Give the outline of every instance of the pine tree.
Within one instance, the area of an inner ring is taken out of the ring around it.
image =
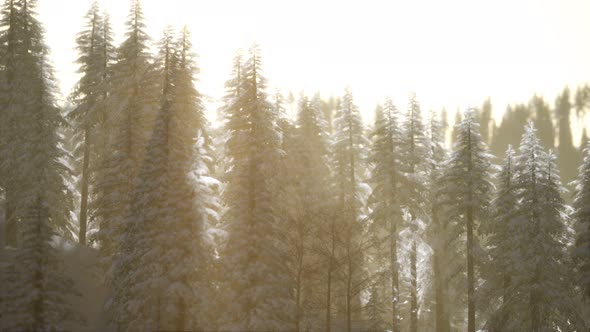
[[[44,331],[65,329],[64,325],[81,317],[66,303],[66,296],[73,295],[72,281],[63,275],[63,268],[54,237],[71,238],[72,227],[68,220],[71,207],[71,196],[66,186],[66,178],[70,171],[61,161],[65,154],[61,147],[62,143],[58,128],[66,124],[60,110],[55,104],[53,75],[47,59],[48,50],[44,43],[41,24],[36,18],[36,0],[15,0],[6,2],[3,23],[7,29],[3,31],[4,51],[3,64],[7,102],[3,111],[9,120],[9,132],[5,133],[10,140],[3,152],[13,158],[5,170],[5,184],[11,198],[11,219],[18,223],[19,245],[16,254],[16,263],[12,271],[16,274],[8,279],[13,282],[7,288],[8,292],[2,296],[2,312],[0,327],[4,330]]]
[[[328,136],[326,132],[326,125],[320,108],[320,100],[318,95],[312,101],[308,97],[302,96],[299,101],[296,126],[291,126],[283,130],[283,149],[286,154],[284,160],[285,164],[283,168],[289,171],[290,191],[286,193],[285,202],[291,205],[290,215],[292,219],[287,237],[291,245],[292,269],[295,282],[295,297],[297,309],[296,330],[303,330],[307,326],[319,326],[322,316],[318,310],[313,310],[312,304],[323,300],[317,279],[323,276],[322,270],[314,267],[322,261],[324,257],[316,249],[325,244],[321,242],[326,238],[318,234],[326,234],[328,222],[327,211],[330,201],[329,185],[330,171],[328,164]]]
[[[520,202],[512,222],[513,242],[514,246],[510,254],[507,269],[511,280],[507,291],[509,295],[500,308],[501,312],[518,313],[504,318],[506,330],[529,330],[533,331],[556,330],[570,331],[584,330],[583,321],[577,311],[574,299],[571,276],[562,272],[571,269],[571,263],[565,249],[568,241],[564,217],[566,208],[560,193],[564,191],[559,179],[559,173],[555,165],[555,156],[551,153],[546,153],[541,146],[533,125],[529,124],[525,130],[518,153],[515,157],[517,168],[515,184],[518,189],[517,201]]]
[[[74,109],[68,116],[74,130],[74,140],[81,142],[74,153],[76,155],[81,155],[81,169],[80,192],[81,198],[79,216],[79,243],[86,245],[89,205],[89,189],[92,177],[90,173],[92,168],[89,163],[95,163],[96,155],[92,146],[96,147],[95,142],[98,125],[102,115],[103,105],[106,96],[101,91],[105,83],[106,75],[105,71],[109,68],[104,64],[109,61],[105,57],[104,48],[109,47],[108,34],[106,41],[102,30],[105,26],[99,11],[98,3],[94,2],[85,17],[86,23],[85,30],[80,33],[77,38],[78,50],[80,54],[78,61],[80,65],[79,72],[82,76],[72,96],[76,105]]]
[[[104,138],[109,148],[108,155],[101,159],[101,169],[97,187],[98,192],[96,214],[100,224],[99,237],[103,262],[106,268],[106,277],[110,293],[105,304],[109,318],[114,325],[125,324],[127,318],[119,314],[124,304],[124,294],[129,289],[124,289],[124,281],[129,256],[126,256],[124,245],[130,246],[126,238],[130,230],[127,217],[131,207],[131,197],[135,186],[134,182],[137,176],[144,157],[146,142],[152,126],[155,104],[154,98],[158,95],[157,71],[153,70],[147,44],[149,38],[144,31],[143,13],[140,0],[133,0],[128,18],[126,38],[117,51],[117,61],[112,67],[111,91],[106,102],[109,109],[102,131],[110,136]]]
[[[586,144],[584,151],[584,157],[583,162],[579,169],[579,174],[575,184],[575,194],[573,206],[574,210],[573,217],[576,224],[577,231],[575,257],[576,258],[579,271],[579,282],[583,289],[585,298],[590,298],[590,207],[590,145]]]
[[[341,271],[344,281],[343,289],[345,302],[344,307],[346,318],[346,329],[350,332],[353,318],[358,318],[360,309],[360,294],[362,289],[363,257],[367,244],[363,243],[361,219],[363,219],[362,210],[366,188],[362,181],[363,171],[363,151],[368,142],[363,134],[363,126],[358,107],[354,103],[351,90],[347,89],[342,99],[334,118],[333,154],[334,162],[334,171],[339,210],[338,226],[342,232],[342,260]]]
[[[426,135],[426,129],[422,121],[420,107],[415,95],[411,95],[409,103],[407,116],[402,125],[402,150],[401,154],[404,161],[403,172],[406,177],[406,183],[402,188],[402,203],[409,213],[409,228],[411,236],[410,253],[410,294],[410,331],[416,332],[418,328],[418,314],[419,310],[418,303],[418,247],[421,237],[421,230],[419,226],[424,219],[422,211],[424,206],[424,198],[422,194],[425,190],[425,179],[427,168],[427,161],[429,150]]]
[[[479,133],[479,124],[475,121],[473,111],[466,112],[464,119],[456,126],[458,133],[455,146],[448,162],[442,180],[444,186],[441,190],[445,197],[444,205],[446,222],[460,234],[466,233],[467,271],[468,332],[475,332],[475,272],[476,226],[487,221],[493,186],[491,182],[491,162],[492,156],[487,152],[487,148]]]
[[[292,284],[288,277],[279,240],[285,227],[283,219],[277,214],[278,206],[275,196],[279,191],[276,171],[281,157],[281,140],[277,122],[277,115],[268,101],[265,91],[266,83],[261,74],[261,61],[258,49],[255,45],[245,66],[239,63],[239,57],[234,69],[234,78],[227,83],[228,95],[225,108],[226,128],[230,134],[225,146],[231,159],[231,164],[225,179],[227,186],[224,193],[227,209],[223,216],[228,234],[227,242],[223,251],[226,282],[224,286],[228,301],[222,320],[224,330],[250,330],[254,331],[271,330],[293,330],[294,314],[295,309],[292,294]]]
[[[497,180],[497,188],[492,207],[492,217],[489,222],[482,225],[482,234],[487,235],[487,247],[489,255],[489,262],[485,269],[485,277],[486,281],[481,296],[489,300],[492,310],[496,309],[497,299],[502,298],[500,305],[508,302],[511,277],[511,256],[514,252],[516,243],[514,224],[518,206],[518,188],[515,180],[516,176],[515,151],[509,145]],[[503,325],[510,312],[498,310],[492,316],[488,323],[488,327],[493,331],[507,329]]]
[[[432,251],[432,270],[434,281],[435,303],[435,325],[436,331],[449,331],[448,307],[446,309],[446,295],[445,290],[446,270],[444,266],[446,247],[446,231],[442,224],[438,196],[440,180],[443,167],[448,153],[444,147],[445,142],[444,135],[443,126],[435,114],[431,111],[429,125],[429,159],[430,167],[428,177],[430,185],[428,189],[429,193],[428,202],[430,209],[429,214],[431,231],[429,240]]]
[[[192,88],[192,73],[194,66],[190,59],[190,47],[186,30],[184,29],[178,53],[173,50],[172,30],[167,30],[163,39],[161,55],[163,82],[161,105],[152,136],[133,196],[129,223],[131,228],[124,248],[128,248],[130,257],[126,278],[128,301],[126,313],[131,319],[127,328],[134,330],[190,330],[199,329],[201,324],[205,324],[203,301],[208,287],[204,287],[207,277],[208,258],[203,246],[203,230],[208,206],[215,203],[211,190],[197,183],[197,178],[208,177],[203,148],[194,149],[194,133],[201,135],[204,131],[203,114],[198,92]],[[203,146],[202,137],[198,137],[198,145]],[[196,162],[198,174],[192,174]]]
[[[391,299],[391,321],[392,331],[400,331],[399,290],[398,244],[397,244],[402,221],[401,194],[398,188],[404,179],[400,158],[400,131],[399,126],[400,116],[392,101],[388,98],[383,107],[378,107],[375,117],[375,126],[373,134],[373,142],[369,160],[372,165],[372,176],[369,182],[372,184],[372,191],[368,203],[371,207],[372,230],[378,238],[376,243],[388,242],[387,257],[386,261],[389,266],[388,275],[390,282],[390,289],[387,293]],[[376,293],[372,300],[378,299]]]

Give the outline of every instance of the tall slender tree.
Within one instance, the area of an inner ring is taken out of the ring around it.
[[[3,184],[10,193],[10,219],[16,222],[20,240],[15,255],[16,262],[11,271],[15,274],[2,297],[0,329],[33,331],[62,330],[67,323],[78,317],[66,301],[66,297],[73,295],[72,281],[64,275],[62,261],[54,240],[55,236],[70,238],[72,229],[69,218],[71,207],[71,196],[65,183],[70,170],[62,163],[65,153],[61,148],[62,140],[58,130],[66,123],[55,101],[53,72],[47,61],[48,50],[44,43],[42,26],[36,18],[36,0],[15,0],[6,2],[2,23],[6,29],[2,31],[3,51],[4,104],[2,118],[9,121],[9,126],[3,126],[6,139],[2,154],[13,158],[3,170],[5,176]]]
[[[574,211],[573,215],[577,231],[575,255],[579,272],[579,283],[583,288],[585,297],[590,299],[590,145],[588,143],[584,149],[584,157],[583,162],[579,169],[579,174],[575,184],[575,196],[573,205]]]
[[[134,182],[137,176],[144,157],[146,143],[150,132],[157,103],[155,99],[159,94],[157,76],[148,51],[148,42],[149,38],[145,32],[145,24],[140,0],[132,0],[127,22],[127,37],[117,50],[117,60],[112,69],[111,91],[106,102],[109,109],[103,128],[105,135],[105,145],[109,145],[109,152],[101,161],[101,171],[97,186],[98,194],[96,208],[96,214],[99,219],[99,238],[109,291],[105,305],[112,324],[119,327],[126,326],[128,317],[122,316],[126,289],[123,281],[128,272],[130,256],[124,252],[129,250],[130,241],[126,238],[131,232],[128,215],[131,207],[131,198],[135,186]]]
[[[427,160],[429,151],[426,134],[426,128],[422,120],[420,107],[416,96],[412,94],[409,102],[407,115],[405,120],[402,125],[403,134],[401,139],[402,147],[402,158],[404,161],[403,171],[406,176],[406,185],[402,187],[403,193],[400,197],[403,197],[402,203],[409,213],[409,228],[411,233],[410,254],[410,296],[410,331],[416,332],[418,328],[418,315],[419,311],[418,304],[418,243],[421,236],[420,221],[424,219],[423,213],[422,213],[425,201],[422,194],[425,190],[425,179],[427,168]]]
[[[223,217],[227,226],[228,238],[223,253],[227,268],[225,272],[226,277],[227,307],[222,318],[222,330],[293,330],[295,309],[292,293],[292,284],[288,277],[283,255],[279,241],[285,226],[284,221],[277,213],[278,209],[276,195],[279,190],[276,171],[282,154],[280,134],[277,123],[277,115],[269,102],[265,91],[266,83],[261,74],[261,60],[258,48],[253,45],[248,61],[243,65],[238,62],[234,68],[234,77],[228,83],[228,96],[225,107],[226,129],[230,134],[225,146],[231,158],[231,165],[226,175],[227,186],[224,193],[227,209]]]
[[[344,310],[346,318],[346,330],[350,332],[352,328],[352,320],[360,317],[360,295],[363,285],[363,253],[366,248],[366,243],[363,243],[361,221],[363,217],[362,213],[363,201],[367,193],[363,193],[364,186],[362,180],[364,171],[362,163],[363,157],[363,151],[368,142],[363,134],[363,126],[358,107],[354,103],[353,96],[351,90],[347,89],[342,99],[334,118],[333,154],[334,162],[334,173],[340,214],[338,220],[342,233],[342,258],[341,271],[344,281],[343,290],[345,302]]]
[[[429,240],[432,251],[432,269],[434,281],[435,305],[435,327],[436,331],[449,331],[450,327],[449,325],[448,312],[445,288],[446,272],[444,262],[447,257],[445,257],[447,237],[446,231],[441,219],[438,195],[440,188],[439,188],[444,162],[447,156],[447,152],[444,146],[445,145],[444,128],[434,112],[431,111],[429,125],[429,162],[428,179],[430,184],[428,202],[430,209],[429,214],[431,231],[429,235]]]
[[[514,252],[516,244],[514,222],[517,214],[518,200],[518,187],[515,180],[517,172],[514,150],[509,145],[497,181],[497,188],[492,207],[492,216],[489,222],[483,224],[481,228],[483,234],[487,236],[487,247],[489,255],[489,263],[485,268],[485,284],[481,296],[489,300],[491,309],[495,311],[496,307],[508,302],[510,294],[511,272],[511,256]],[[510,311],[497,310],[488,321],[488,326],[492,331],[507,329],[504,325],[505,321],[509,320]],[[501,297],[501,304],[496,303]]]
[[[387,261],[389,265],[388,275],[386,279],[390,280],[390,289],[387,293],[391,299],[391,330],[397,332],[401,329],[400,325],[401,315],[399,311],[399,303],[400,299],[399,290],[398,239],[402,220],[401,193],[399,189],[405,178],[402,173],[400,143],[401,134],[399,126],[400,115],[392,101],[388,98],[383,107],[379,107],[376,112],[372,146],[369,160],[372,165],[372,176],[369,182],[372,184],[372,191],[368,203],[371,208],[372,229],[375,234],[378,243],[388,242]],[[375,294],[371,299],[375,301],[379,298]]]
[[[443,192],[445,196],[445,218],[459,234],[466,234],[467,270],[467,291],[468,319],[467,332],[475,332],[475,268],[476,226],[487,221],[493,187],[491,182],[492,174],[491,156],[479,133],[479,124],[475,121],[473,111],[469,110],[462,121],[457,126],[458,135],[456,139],[456,143],[443,176],[444,185]]]
[[[73,92],[72,97],[76,105],[68,116],[74,130],[74,139],[82,142],[73,153],[81,158],[79,162],[81,166],[79,218],[79,230],[78,239],[81,244],[86,245],[88,218],[91,177],[91,171],[94,167],[90,164],[96,162],[95,143],[98,127],[106,96],[102,91],[106,82],[108,66],[109,59],[103,59],[110,54],[103,49],[109,48],[109,34],[104,35],[105,23],[100,13],[98,3],[94,2],[85,17],[86,25],[84,30],[77,37],[78,50],[80,54],[78,61],[80,65],[79,72],[82,76]]]
[[[571,275],[561,273],[571,268],[571,262],[565,249],[567,239],[566,226],[564,219],[566,207],[560,194],[564,190],[560,183],[558,170],[555,165],[555,156],[551,153],[546,153],[542,147],[533,124],[526,127],[518,153],[515,157],[517,168],[515,184],[518,189],[517,199],[520,203],[517,208],[513,222],[513,248],[507,266],[510,282],[507,293],[509,297],[502,302],[501,312],[520,313],[505,317],[503,326],[508,330],[529,330],[533,331],[552,330],[585,330],[584,323],[575,306]]]

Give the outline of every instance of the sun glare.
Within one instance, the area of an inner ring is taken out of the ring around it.
[[[166,25],[190,27],[200,66],[199,88],[214,101],[223,96],[223,83],[229,75],[231,60],[236,49],[247,48],[254,40],[260,44],[265,60],[265,73],[272,88],[298,95],[301,90],[310,93],[319,91],[325,96],[340,95],[346,86],[351,86],[365,118],[372,118],[374,108],[387,95],[392,96],[400,108],[405,106],[408,93],[416,91],[424,108],[439,110],[443,107],[453,111],[458,107],[478,105],[489,95],[499,118],[507,103],[526,102],[533,93],[543,95],[551,102],[564,86],[582,84],[590,75],[590,34],[590,21],[585,16],[590,10],[590,2],[574,0],[562,1],[504,1],[484,2],[462,1],[347,1],[233,1],[227,0],[204,2],[176,0],[148,0],[143,2],[150,36],[157,43]],[[62,92],[66,95],[76,80],[73,48],[75,32],[82,26],[82,16],[89,6],[90,0],[62,0],[57,7],[55,1],[40,0],[40,16],[45,25]],[[128,1],[100,0],[100,4],[110,15],[120,41],[127,12]]]

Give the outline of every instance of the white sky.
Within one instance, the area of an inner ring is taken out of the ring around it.
[[[432,0],[371,0],[357,1],[299,0],[295,1],[277,0],[143,0],[149,34],[155,42],[159,40],[166,25],[181,26],[187,23],[192,31],[195,50],[200,56],[198,65],[201,69],[198,86],[201,91],[215,99],[223,96],[223,84],[229,77],[234,50],[247,47],[255,40],[261,45],[264,70],[273,92],[275,87],[286,93],[291,89],[297,97],[301,89],[310,94],[318,90],[325,96],[342,94],[347,85],[352,87],[357,102],[366,119],[371,119],[376,105],[387,95],[392,96],[399,107],[405,109],[409,92],[415,91],[424,109],[440,110],[444,105],[452,113],[456,108],[480,104],[487,96],[491,96],[496,112],[504,111],[506,103],[525,102],[535,93],[544,95],[551,104],[565,85],[575,86],[590,81],[590,0]],[[90,6],[91,0],[39,0],[40,19],[43,23],[62,92],[68,94],[75,81],[75,36],[84,24],[82,18]],[[99,0],[100,5],[110,13],[117,40],[121,40],[129,5],[127,0]]]

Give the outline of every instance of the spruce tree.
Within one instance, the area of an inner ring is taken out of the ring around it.
[[[583,288],[586,299],[590,298],[590,145],[586,144],[584,151],[584,157],[583,162],[579,169],[579,174],[575,184],[575,194],[573,206],[574,210],[573,217],[576,224],[576,231],[577,229],[575,256],[579,272],[579,283]]]
[[[429,134],[428,141],[430,149],[429,154],[429,161],[428,180],[430,184],[428,191],[428,199],[430,226],[429,240],[432,251],[432,271],[434,280],[435,306],[435,327],[436,331],[447,331],[450,329],[449,325],[448,312],[445,288],[446,288],[446,275],[445,260],[448,258],[445,256],[447,237],[446,229],[442,223],[438,195],[444,163],[447,157],[447,152],[444,146],[445,142],[444,135],[443,126],[433,111],[431,111],[429,125]]]
[[[104,48],[108,48],[109,39],[103,39],[105,35],[102,30],[106,27],[99,11],[98,3],[94,2],[85,17],[86,23],[85,30],[78,34],[77,42],[80,55],[77,62],[81,65],[78,72],[82,75],[72,95],[76,107],[70,112],[68,116],[74,130],[74,135],[73,139],[82,143],[77,145],[73,155],[80,157],[81,170],[80,189],[79,233],[77,238],[81,244],[85,245],[86,241],[89,216],[89,210],[90,186],[92,181],[91,171],[94,167],[97,155],[95,151],[98,146],[94,141],[96,141],[99,122],[102,116],[106,96],[101,91],[106,83],[106,72],[108,68],[105,64],[110,59],[103,59],[109,54],[104,52]]]
[[[285,198],[286,203],[291,202],[292,209],[291,213],[290,234],[287,238],[292,245],[291,249],[293,260],[293,273],[295,280],[295,297],[297,309],[296,330],[304,330],[306,326],[320,326],[323,315],[311,304],[323,302],[323,293],[318,286],[324,284],[317,280],[323,277],[323,269],[315,268],[324,258],[323,253],[318,252],[317,248],[323,246],[328,225],[330,221],[327,217],[327,210],[330,205],[330,170],[328,164],[328,149],[329,139],[320,106],[319,96],[314,97],[311,101],[308,97],[302,96],[299,101],[296,126],[287,131],[283,130],[284,143],[283,148],[286,154],[284,168],[290,171],[291,190]]]
[[[399,291],[398,240],[402,219],[401,197],[399,187],[404,179],[403,170],[401,166],[400,138],[401,134],[399,127],[400,116],[395,106],[391,100],[387,99],[383,107],[378,107],[375,116],[375,124],[369,161],[373,166],[370,181],[372,185],[372,191],[368,201],[371,211],[372,230],[378,238],[377,243],[388,242],[387,248],[386,261],[389,266],[387,280],[390,280],[390,289],[387,293],[391,300],[391,323],[392,331],[400,331],[400,325],[401,315],[399,311]],[[371,298],[375,302],[378,298],[377,293]]]
[[[154,99],[158,94],[157,71],[153,70],[147,44],[149,39],[145,31],[142,8],[140,0],[132,0],[128,17],[126,38],[117,51],[117,60],[112,69],[111,87],[107,102],[108,111],[103,128],[105,135],[105,145],[109,147],[108,155],[101,159],[100,179],[97,184],[98,195],[96,206],[96,214],[100,224],[99,237],[103,263],[106,269],[105,275],[109,290],[105,304],[111,324],[126,324],[126,318],[118,313],[124,303],[120,301],[127,290],[123,286],[129,257],[123,247],[131,245],[126,238],[132,228],[127,217],[131,207],[131,199],[140,167],[143,161],[147,139],[151,129],[155,106]],[[122,320],[116,321],[119,316]]]
[[[333,152],[335,182],[339,208],[338,225],[342,232],[342,260],[341,271],[343,280],[344,308],[346,323],[346,330],[351,332],[352,320],[359,318],[360,304],[360,294],[362,289],[363,271],[363,255],[367,244],[363,242],[361,220],[363,220],[362,210],[366,194],[366,187],[362,181],[364,171],[363,154],[367,141],[363,134],[363,126],[359,109],[354,103],[352,91],[348,88],[341,100],[340,105],[334,117]]]
[[[460,235],[466,234],[466,252],[468,321],[467,332],[475,332],[475,260],[476,238],[476,226],[487,221],[493,186],[491,182],[492,156],[488,153],[487,148],[479,133],[479,124],[475,121],[473,111],[469,110],[465,115],[464,119],[456,126],[458,134],[453,151],[448,161],[442,180],[444,186],[441,190],[445,197],[444,206],[446,222]]]
[[[277,122],[277,116],[267,99],[265,79],[261,76],[261,61],[258,48],[254,46],[246,63],[241,65],[238,58],[234,67],[234,78],[227,83],[228,93],[225,106],[226,130],[230,133],[225,145],[230,158],[230,167],[225,176],[226,185],[224,197],[227,207],[223,217],[228,235],[227,242],[222,252],[225,262],[225,292],[227,296],[226,309],[221,319],[221,329],[234,331],[293,330],[295,305],[292,296],[292,284],[288,277],[279,240],[285,227],[283,218],[277,214],[278,203],[275,198],[279,190],[276,171],[281,157],[281,140]]]
[[[491,310],[495,310],[503,304],[508,302],[511,278],[511,255],[515,252],[516,244],[514,224],[518,207],[518,187],[516,183],[517,170],[514,150],[509,145],[497,180],[497,188],[492,207],[492,215],[489,222],[482,224],[482,234],[487,235],[487,249],[489,256],[489,263],[484,267],[485,284],[480,295],[490,303]],[[497,310],[488,321],[488,327],[493,331],[506,329],[504,322],[508,320],[509,311]],[[502,300],[498,305],[498,299]]]
[[[30,331],[63,330],[69,322],[80,318],[66,302],[66,297],[75,293],[70,279],[63,275],[63,267],[55,236],[70,239],[72,229],[69,219],[72,199],[65,182],[70,170],[61,162],[65,158],[59,129],[66,123],[54,99],[54,81],[52,71],[47,59],[48,50],[44,43],[42,26],[36,18],[36,0],[15,0],[6,2],[3,23],[7,29],[3,31],[4,50],[3,59],[6,104],[3,110],[9,121],[7,136],[10,140],[2,152],[13,158],[5,170],[5,179],[3,185],[9,190],[10,198],[11,219],[18,223],[19,242],[15,257],[16,264],[11,270],[14,276],[7,278],[11,281],[2,297],[2,312],[0,327],[6,330],[23,330]]]
[[[130,256],[126,279],[128,302],[125,312],[130,318],[128,328],[132,330],[193,330],[203,328],[200,324],[207,324],[203,314],[207,288],[203,286],[208,277],[206,271],[209,259],[203,245],[203,230],[208,206],[215,203],[211,190],[194,181],[201,177],[208,177],[202,137],[204,131],[203,114],[198,92],[192,88],[192,73],[194,65],[190,59],[190,47],[186,29],[181,37],[180,50],[175,53],[171,30],[167,30],[163,39],[161,55],[163,83],[161,105],[152,136],[149,142],[145,161],[141,169],[138,182],[133,194],[129,222],[130,226],[125,248]],[[196,133],[198,147],[193,146]]]
[[[418,328],[418,314],[419,310],[418,295],[419,290],[418,281],[418,246],[421,241],[422,230],[419,226],[424,220],[424,214],[422,213],[425,201],[422,193],[426,190],[425,185],[427,167],[427,160],[429,151],[426,133],[426,128],[422,120],[420,106],[414,93],[410,98],[407,115],[402,125],[402,139],[401,137],[402,149],[401,154],[404,162],[403,169],[406,178],[405,185],[401,186],[402,194],[402,203],[409,213],[410,247],[410,331],[416,332]]]
[[[571,275],[562,272],[571,269],[571,262],[565,249],[569,241],[565,224],[566,208],[561,195],[564,190],[560,183],[558,170],[555,165],[555,156],[543,150],[533,125],[529,124],[525,130],[518,153],[515,157],[517,168],[515,182],[518,192],[516,198],[519,203],[512,224],[513,247],[507,267],[510,283],[506,292],[509,296],[503,303],[499,310],[510,313],[518,312],[518,315],[505,316],[503,326],[508,330],[529,330],[533,331],[554,330],[572,331],[585,329],[583,321],[578,313],[574,299]]]

